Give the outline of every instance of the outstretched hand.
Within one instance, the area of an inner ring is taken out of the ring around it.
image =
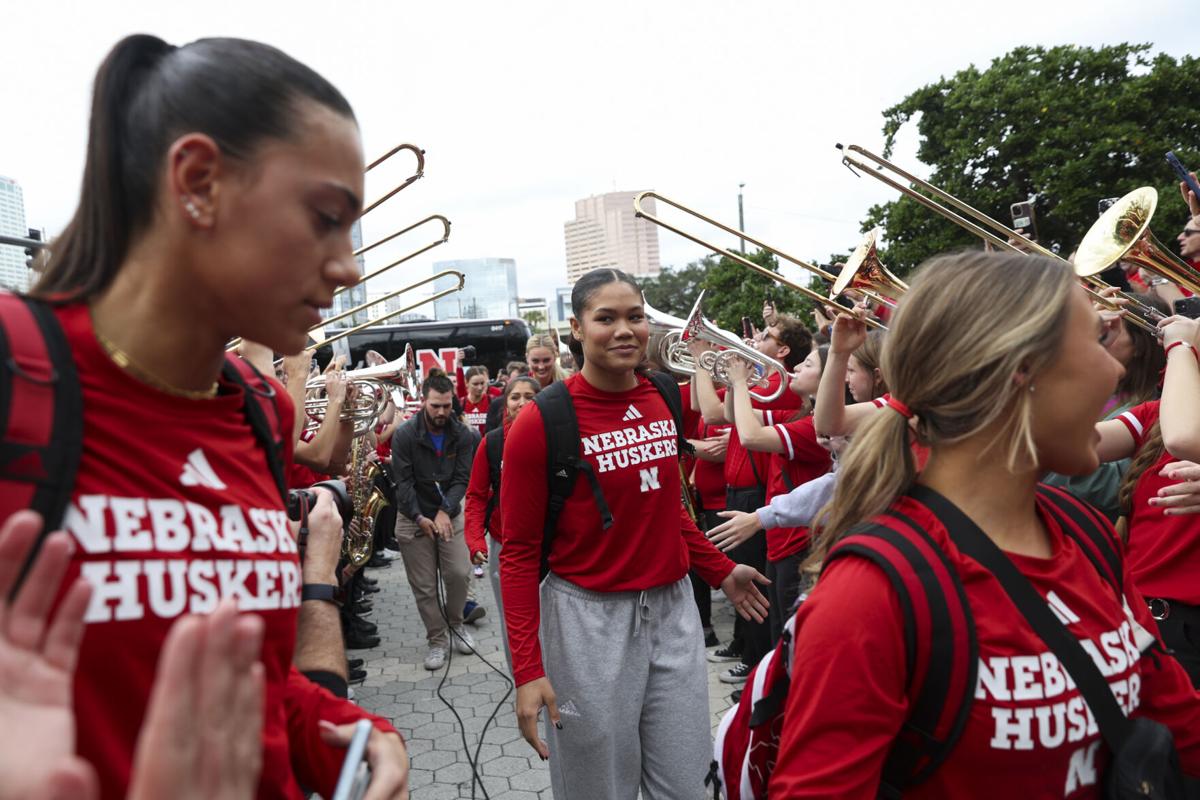
[[[761,622],[766,619],[770,603],[755,584],[770,585],[772,582],[752,567],[739,563],[722,582],[720,587],[740,615],[745,619]]]

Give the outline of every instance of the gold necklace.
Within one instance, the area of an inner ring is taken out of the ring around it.
[[[96,337],[106,352],[111,361],[121,369],[131,374],[140,381],[168,394],[188,399],[208,399],[216,396],[218,392],[218,383],[214,382],[207,390],[198,390],[186,389],[174,386],[158,378],[151,372],[133,361],[130,356],[92,327]]]

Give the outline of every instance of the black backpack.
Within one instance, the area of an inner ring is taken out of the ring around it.
[[[543,531],[541,577],[549,572],[548,561],[558,518],[566,501],[573,492],[579,473],[583,473],[588,481],[605,530],[612,526],[613,518],[596,476],[589,463],[581,455],[581,442],[574,407],[565,383],[559,380],[539,392],[533,398],[542,417],[545,432],[549,494]],[[682,399],[678,385],[670,375],[660,372],[649,372],[647,377],[663,397],[675,423],[679,453],[692,452],[684,432]],[[493,488],[499,485],[499,472],[494,477]],[[492,462],[494,469],[498,470],[497,462]]]

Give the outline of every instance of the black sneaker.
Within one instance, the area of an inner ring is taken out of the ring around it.
[[[352,658],[347,661],[349,671],[350,670],[356,670],[362,668],[364,664],[364,659],[360,658]]]
[[[732,692],[730,698],[731,703],[735,704],[739,703],[741,697],[743,693],[743,691],[739,689]]]
[[[348,671],[348,683],[362,683],[368,675],[364,669],[352,669]]]
[[[720,643],[720,642],[712,628],[708,628],[704,630],[705,640],[705,647],[708,648],[717,647]]]
[[[720,673],[718,678],[721,682],[729,684],[739,684],[745,682],[752,668],[745,663],[739,662],[727,670]]]
[[[741,653],[733,649],[732,645],[715,650],[707,654],[708,661],[714,663],[741,662]]]

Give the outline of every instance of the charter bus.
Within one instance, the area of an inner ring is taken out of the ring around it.
[[[422,376],[430,367],[440,367],[453,377],[457,368],[457,350],[471,346],[475,348],[475,356],[466,358],[464,366],[485,365],[494,379],[510,361],[524,361],[526,343],[531,334],[527,322],[516,318],[496,319],[460,319],[441,321],[423,321],[389,325],[384,324],[374,325],[347,337],[351,368],[361,366],[368,350],[376,350],[390,361],[401,356],[407,343],[411,343],[416,353],[419,369]],[[316,357],[322,368],[327,365],[339,343],[318,348]],[[338,329],[327,329],[326,336],[334,336]]]

